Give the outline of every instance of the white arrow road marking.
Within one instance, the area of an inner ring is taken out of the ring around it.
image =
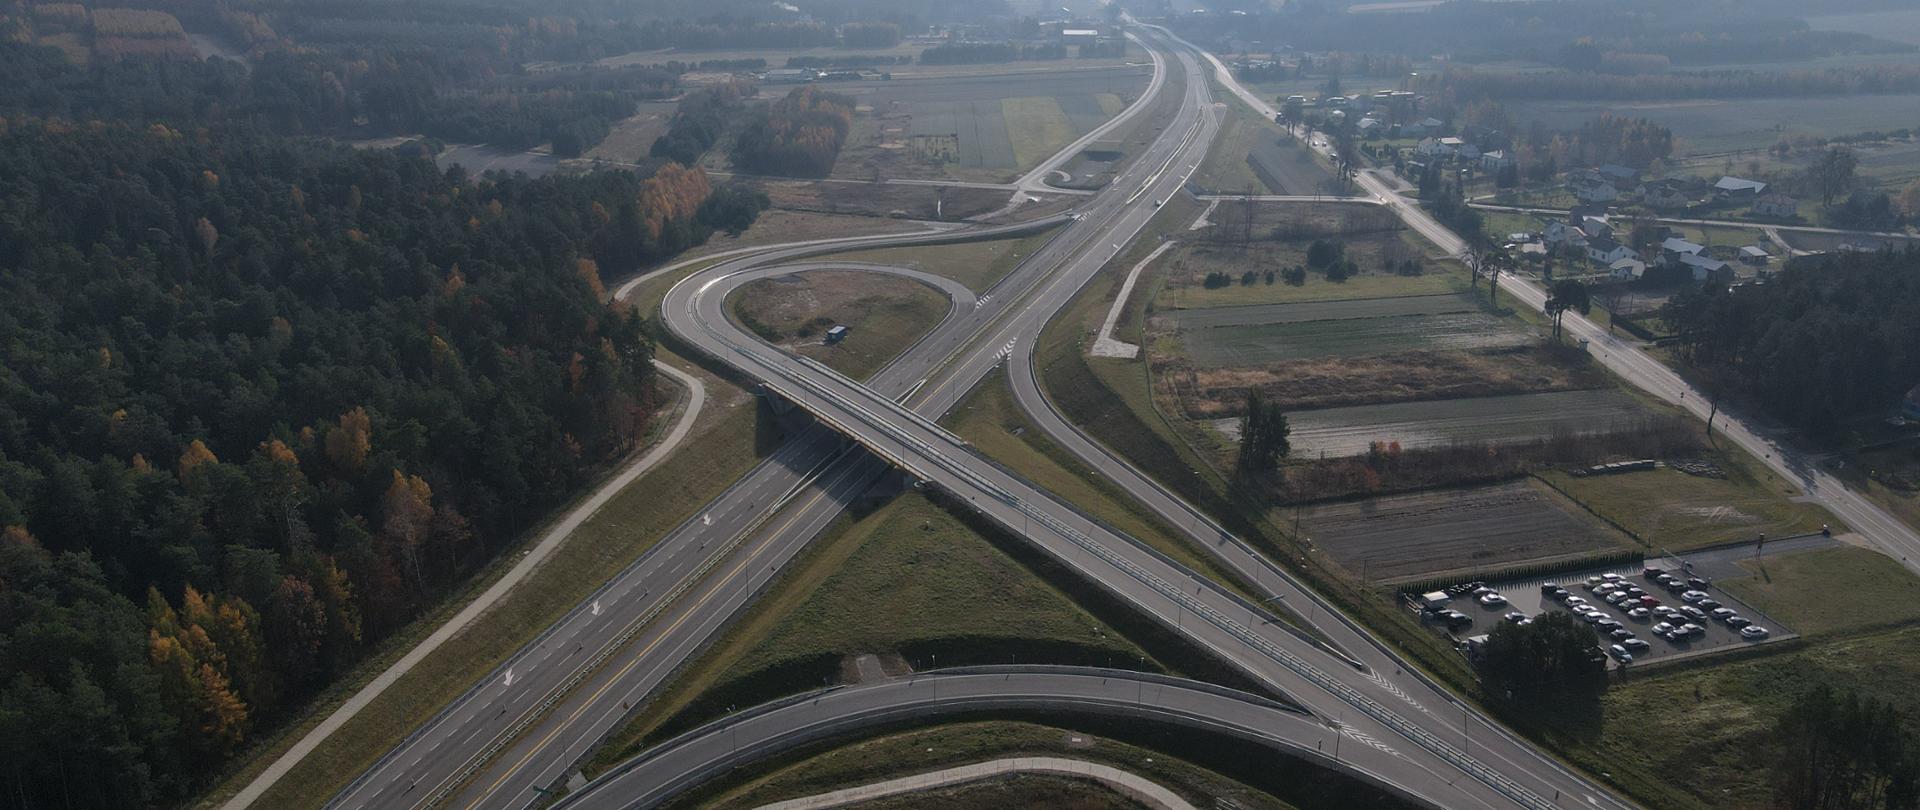
[[[702,525],[708,526],[712,525],[711,513],[707,513],[702,515]]]
[[[591,605],[591,613],[593,616],[597,616],[601,614],[601,608],[599,600],[594,600]]]
[[[514,681],[514,673],[512,669],[508,669],[505,674],[503,682],[503,686],[511,686]]]

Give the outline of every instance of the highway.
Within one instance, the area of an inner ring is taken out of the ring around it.
[[[535,639],[412,733],[328,802],[328,807],[523,807],[557,782],[697,651],[811,539],[887,470],[877,459],[849,448],[832,430],[816,425],[783,443],[772,455]],[[866,383],[894,397],[922,388],[931,370],[1010,308],[1023,292],[1072,252],[1058,238],[1044,246],[978,299],[947,280],[931,281],[953,299],[947,320]],[[927,245],[1024,235],[1074,221],[1064,214],[1020,224],[808,241],[768,249],[750,248],[679,262],[668,270],[718,258],[730,259],[716,268],[731,271],[790,263],[805,257],[861,247]],[[1143,98],[1093,134],[1104,134],[1140,115],[1165,85],[1165,65],[1156,54],[1154,75]],[[925,392],[952,403],[964,389]],[[642,279],[621,286],[623,296]],[[794,272],[791,267],[754,276]],[[1037,168],[1024,182],[1042,176]]]
[[[1396,748],[1407,774],[1458,772],[1446,795],[1427,797],[1443,806],[1551,806],[1555,795],[1572,795],[1596,806],[1620,806],[1619,802],[1510,735],[1488,727],[1467,708],[1438,693],[1430,710],[1401,686],[1262,618],[1262,611],[1168,561],[1136,541],[1114,533],[970,451],[925,415],[945,411],[945,402],[906,408],[811,362],[766,346],[727,321],[722,301],[739,283],[728,271],[697,272],[668,293],[661,312],[669,328],[683,340],[750,375],[919,478],[948,491],[1165,624],[1326,719],[1345,715],[1349,725]],[[1030,336],[1143,227],[1154,211],[1150,201],[1175,191],[1210,139],[1215,122],[1205,83],[1188,82],[1189,99],[1169,131],[1200,127],[1162,161],[1156,153],[1147,165],[1170,167],[1125,200],[1116,192],[1096,199],[1073,230],[1093,225],[1101,234],[996,330],[1007,340],[989,340],[948,367],[948,378],[966,382],[942,386],[964,390],[1013,352],[1018,359],[1024,336]],[[1355,636],[1372,654],[1391,659],[1389,652]],[[1178,52],[1184,68],[1198,74],[1190,52]],[[1461,713],[1457,721],[1444,718],[1456,705]],[[1133,188],[1130,175],[1117,188]],[[1343,626],[1345,619],[1320,617]]]

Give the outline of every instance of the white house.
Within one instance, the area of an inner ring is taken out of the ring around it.
[[[1797,200],[1785,194],[1775,192],[1762,195],[1753,204],[1751,211],[1754,216],[1788,219],[1797,217]]]
[[[1605,203],[1612,202],[1618,199],[1618,191],[1611,183],[1586,177],[1580,177],[1570,182],[1569,186],[1576,199],[1583,203]]]
[[[1586,249],[1588,259],[1596,264],[1609,265],[1623,259],[1637,258],[1637,254],[1633,249],[1621,244],[1609,237],[1602,236],[1589,239]]]
[[[1422,138],[1415,147],[1415,152],[1423,157],[1432,158],[1441,158],[1450,157],[1454,152],[1442,139],[1430,138]]]
[[[1646,270],[1646,264],[1635,258],[1623,258],[1610,263],[1608,275],[1612,280],[1621,281],[1629,281],[1641,278]]]
[[[1547,223],[1542,236],[1543,242],[1550,247],[1557,247],[1567,244],[1584,247],[1588,244],[1588,238],[1584,231],[1561,220],[1554,220]]]
[[[1480,159],[1483,169],[1492,172],[1497,172],[1517,165],[1517,161],[1507,150],[1494,150],[1482,154]]]

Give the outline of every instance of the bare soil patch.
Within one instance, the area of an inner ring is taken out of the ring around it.
[[[855,379],[864,379],[942,321],[951,305],[944,295],[916,281],[855,271],[811,271],[755,281],[738,290],[731,303],[735,314],[745,326],[767,339],[818,360]],[[830,345],[823,342],[826,330],[837,323],[850,327],[846,339]]]
[[[1481,487],[1427,491],[1304,507],[1299,515],[1303,529],[1315,545],[1328,552],[1343,566],[1374,581],[1416,578],[1464,568],[1479,569],[1633,547],[1631,540],[1545,486],[1529,479]]]

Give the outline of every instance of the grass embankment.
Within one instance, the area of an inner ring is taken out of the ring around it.
[[[983,454],[1018,473],[1032,483],[1092,515],[1109,526],[1147,544],[1188,567],[1256,602],[1262,598],[1251,593],[1234,577],[1197,552],[1176,531],[1042,435],[1021,412],[1004,377],[994,375],[977,387],[942,423]]]
[[[1104,783],[1055,775],[1021,774],[1000,777],[884,798],[861,801],[843,806],[852,810],[974,810],[985,807],[1008,808],[1038,808],[1061,807],[1077,810],[1148,810],[1148,806],[1128,798]]]
[[[1714,658],[1657,669],[1614,686],[1603,698],[1601,715],[1589,724],[1570,723],[1538,731],[1590,771],[1610,773],[1612,781],[1649,807],[1745,808],[1767,806],[1772,798],[1770,775],[1781,751],[1775,726],[1797,696],[1819,684],[1893,703],[1910,717],[1920,715],[1920,693],[1912,688],[1920,673],[1920,580],[1885,556],[1855,547],[1800,553],[1743,564],[1756,575],[1715,583],[1803,634],[1804,638],[1757,647],[1735,659]]]
[[[1576,477],[1561,471],[1543,472],[1543,479],[1601,517],[1631,533],[1655,552],[1664,549],[1677,551],[1754,538],[1760,533],[1776,538],[1819,531],[1822,523],[1840,524],[1821,506],[1791,500],[1802,494],[1799,489],[1736,451],[1703,453],[1728,474],[1725,479],[1700,477],[1669,469],[1602,476]]]
[[[1057,234],[1056,228],[1019,238],[919,247],[885,248],[854,251],[822,257],[819,261],[850,261],[909,267],[958,281],[977,293],[984,292],[1013,270],[1019,262],[1029,256]]]
[[[943,293],[911,279],[854,271],[811,271],[753,281],[736,291],[727,303],[733,316],[758,336],[820,361],[853,379],[865,379],[943,321],[952,305]],[[850,332],[842,341],[830,345],[823,342],[826,330],[836,324],[848,326]]]
[[[1394,810],[1407,806],[1361,784],[1255,744],[1134,721],[1078,721],[1034,715],[1015,719],[952,723],[888,734],[850,744],[813,746],[738,773],[685,796],[668,806],[680,810],[696,807],[748,807],[974,762],[1017,756],[1055,756],[1104,764],[1133,773],[1170,789],[1198,807],[1237,807],[1252,810],[1287,810],[1294,807],[1366,807]],[[1071,804],[1009,805],[988,803],[956,806],[1080,806]],[[920,807],[925,805],[908,802],[891,806]]]
[[[759,426],[754,400],[709,377],[709,407],[679,450],[614,497],[530,576],[475,622],[421,661],[293,767],[256,804],[269,807],[317,807],[416,728],[652,546],[660,538],[751,468],[773,445],[773,435]],[[458,596],[387,642],[313,706],[309,718],[268,743],[245,767],[203,800],[209,806],[234,793],[311,728],[471,600],[519,558],[509,552]]]
[[[875,653],[890,672],[985,663],[1053,663],[1170,671],[1245,687],[1220,666],[1016,539],[974,524],[918,493],[908,493],[869,514],[844,517],[777,579],[765,596],[606,745],[588,768],[598,773],[652,743],[719,716],[732,707],[747,707],[843,679],[853,655]]]

